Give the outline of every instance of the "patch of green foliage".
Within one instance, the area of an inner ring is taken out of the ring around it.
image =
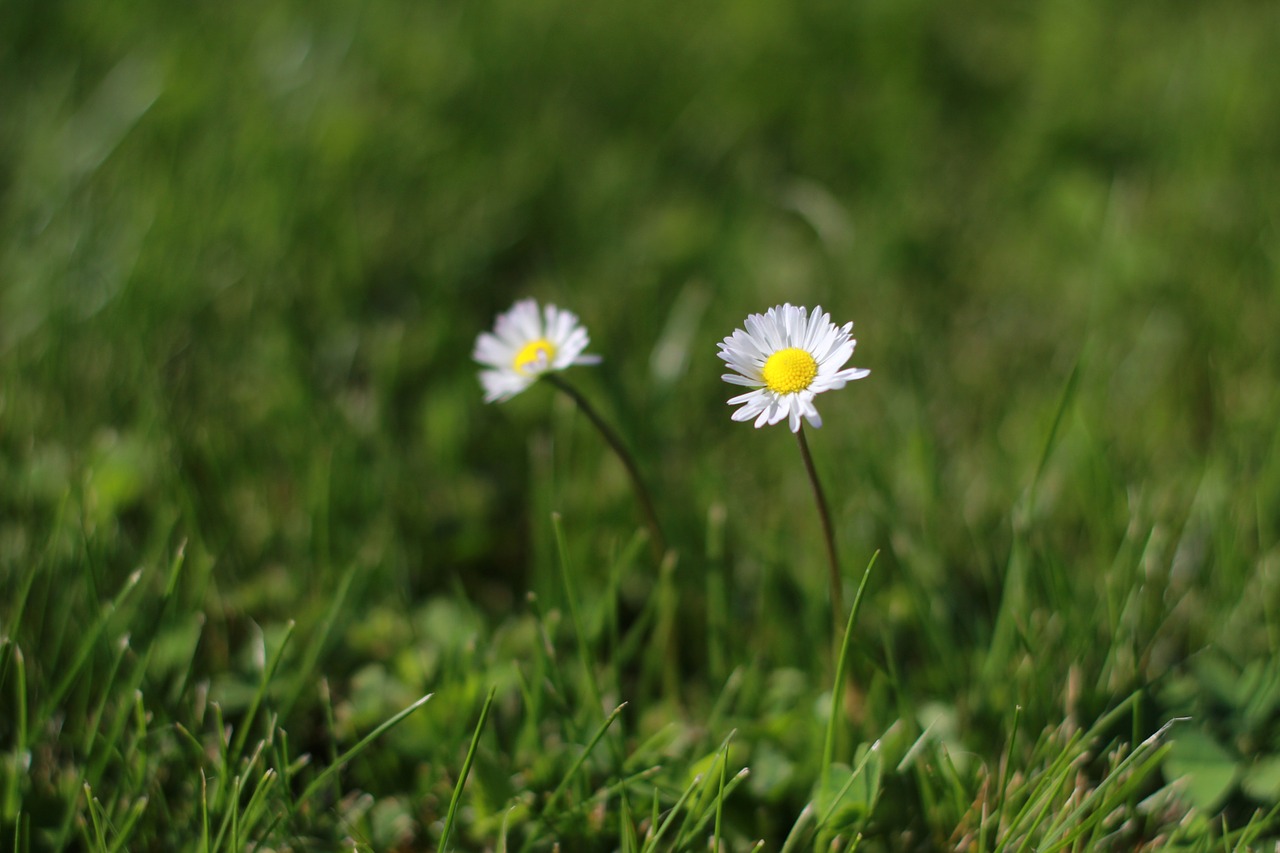
[[[1280,77],[1273,70],[1280,12],[1270,4],[869,2],[489,0],[373,4],[50,0],[6,5],[0,53],[0,847],[17,850],[462,849],[521,850],[932,850],[1251,849],[1280,837],[1280,356]],[[751,314],[787,300],[854,320],[866,380],[821,398],[825,427],[808,435],[832,505],[850,594],[878,551],[848,644],[848,679],[835,678],[822,535],[791,436],[731,422],[714,345]],[[567,375],[629,442],[647,476],[673,552],[654,561],[625,471],[569,400],[541,384],[502,406],[483,406],[470,357],[475,335],[526,294],[576,311],[605,362]]]

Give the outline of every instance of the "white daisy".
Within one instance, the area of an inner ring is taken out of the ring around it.
[[[549,304],[540,310],[535,299],[525,299],[518,302],[507,312],[497,316],[492,333],[483,331],[477,338],[473,352],[473,359],[488,369],[482,370],[479,377],[485,393],[485,402],[505,401],[525,390],[543,373],[554,370],[562,370],[572,365],[599,364],[600,356],[582,354],[589,342],[588,333],[573,313]]]
[[[853,355],[856,342],[851,336],[852,322],[837,328],[819,305],[810,315],[805,308],[785,304],[770,309],[764,314],[752,314],[745,320],[745,330],[737,329],[719,345],[719,355],[734,372],[721,376],[726,382],[756,389],[728,400],[729,405],[742,405],[731,415],[734,422],[755,419],[756,428],[788,419],[792,433],[800,431],[802,415],[815,428],[823,423],[812,401],[817,394],[843,387],[846,383],[869,375],[869,370],[856,368],[840,369]]]

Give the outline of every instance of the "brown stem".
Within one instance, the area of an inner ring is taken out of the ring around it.
[[[547,372],[541,376],[570,398],[593,424],[623,464],[630,478],[648,528],[655,560],[661,563],[667,551],[667,545],[652,500],[633,457],[616,433],[579,391],[555,372]]]
[[[837,636],[843,627],[843,604],[842,583],[836,546],[835,536],[828,504],[814,465],[802,424],[796,434],[806,469],[812,486],[822,523],[829,565],[829,576],[833,631]]]

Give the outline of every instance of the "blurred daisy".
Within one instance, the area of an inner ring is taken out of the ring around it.
[[[804,308],[785,304],[770,309],[764,314],[752,314],[745,320],[745,330],[737,329],[719,345],[719,356],[734,373],[723,374],[722,379],[728,383],[753,388],[747,393],[731,398],[727,403],[742,406],[731,415],[734,422],[755,419],[756,428],[788,420],[792,432],[800,432],[802,415],[814,428],[823,424],[814,404],[814,397],[821,392],[842,388],[846,383],[869,375],[870,370],[855,368],[841,369],[853,354],[856,342],[851,336],[852,322],[838,328],[818,306],[810,313]]]
[[[485,367],[479,378],[484,390],[486,402],[504,401],[522,392],[545,372],[562,370],[572,365],[599,364],[600,356],[582,354],[589,342],[588,333],[573,313],[549,304],[540,308],[534,299],[523,299],[496,319],[492,333],[484,332],[477,337],[472,358]]]

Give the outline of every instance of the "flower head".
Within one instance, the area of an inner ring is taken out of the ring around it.
[[[600,356],[582,354],[589,342],[588,333],[573,313],[549,304],[540,308],[534,299],[524,299],[496,318],[492,333],[483,331],[477,338],[473,352],[473,359],[487,368],[480,372],[480,381],[484,389],[486,402],[505,401],[525,390],[543,373],[576,365],[597,364]]]
[[[756,428],[788,419],[791,432],[800,431],[802,415],[813,427],[820,427],[822,422],[813,402],[815,396],[825,391],[842,388],[846,383],[869,375],[869,369],[841,368],[852,357],[856,342],[851,336],[852,322],[838,328],[818,306],[810,313],[804,308],[786,304],[769,309],[765,314],[752,314],[745,320],[745,330],[739,329],[720,343],[718,356],[735,372],[722,375],[723,381],[755,389],[727,400],[730,405],[742,405],[731,415],[734,422],[755,419]]]

